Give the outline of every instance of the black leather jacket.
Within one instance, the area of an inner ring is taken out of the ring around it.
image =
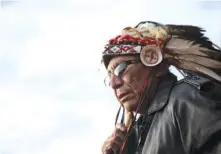
[[[194,76],[189,77],[177,82],[176,77],[171,74],[161,82],[148,109],[146,116],[143,116],[139,119],[134,127],[134,132],[129,138],[127,146],[128,154],[221,154],[221,85],[202,77]]]

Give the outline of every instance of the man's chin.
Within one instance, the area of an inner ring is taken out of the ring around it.
[[[135,101],[126,101],[128,102],[124,102],[123,105],[124,106],[126,110],[131,112],[136,111],[138,106],[136,105],[138,104],[133,102]]]

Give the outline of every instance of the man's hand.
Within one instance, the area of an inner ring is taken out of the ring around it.
[[[118,124],[117,123],[116,128],[112,135],[109,137],[108,138],[104,143],[102,149],[102,154],[118,154],[124,139],[126,135],[127,130],[125,126],[122,124]]]

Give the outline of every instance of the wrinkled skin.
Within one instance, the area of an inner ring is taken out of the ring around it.
[[[143,92],[145,83],[150,71],[150,69],[146,67],[140,62],[140,63],[133,64],[129,65],[128,66],[123,73],[121,78],[114,75],[111,75],[110,79],[111,83],[111,87],[114,91],[119,102],[120,103],[129,111],[135,111],[137,108],[140,98],[140,97]],[[116,128],[113,133],[104,143],[102,149],[102,153],[105,154],[118,154],[122,144],[124,138],[126,134],[126,128],[125,126],[121,124],[117,124]],[[116,57],[112,58],[108,66],[107,71],[112,72],[113,72],[114,68],[121,62],[131,60],[138,59],[138,57],[136,56],[118,56],[120,57]]]
[[[147,67],[140,62],[138,63],[132,64],[127,67],[123,73],[121,77],[116,76],[112,74],[110,77],[110,84],[120,104],[122,104],[126,109],[126,110],[131,112],[136,111],[137,108],[141,98],[144,91],[145,86],[144,86],[146,83],[149,84],[147,79],[151,77],[151,69],[157,69],[153,67],[151,68]],[[121,147],[124,136],[125,138],[126,132],[125,128],[126,129],[124,125],[121,125],[119,129],[117,126],[113,133],[116,135],[111,135],[104,143],[102,149],[103,154],[113,154],[118,154],[119,150]],[[125,61],[139,59],[139,56],[118,56],[111,59],[107,68],[107,72],[112,72],[116,68],[118,64]],[[162,62],[158,67],[158,72],[154,75],[158,76],[162,76],[168,73],[168,67],[169,67],[166,63]],[[146,110],[145,108],[140,108],[137,113],[144,114],[145,114]]]
[[[111,75],[110,79],[111,87],[114,91],[119,102],[129,111],[134,111],[136,110],[140,100],[140,98],[144,90],[144,86],[147,80],[150,70],[151,69],[145,66],[140,62],[140,63],[133,64],[129,65],[128,66],[123,73],[121,78],[114,75]],[[124,61],[138,59],[138,57],[136,56],[120,56],[112,58],[107,68],[108,73],[109,72],[113,72],[114,69],[119,63]]]

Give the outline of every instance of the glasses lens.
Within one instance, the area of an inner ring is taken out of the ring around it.
[[[104,80],[105,87],[106,86],[110,86],[110,77],[111,76],[107,75]]]
[[[139,60],[135,61],[137,60],[131,60],[129,61],[121,62],[114,70],[114,72],[109,74],[105,77],[104,82],[105,86],[110,86],[110,78],[112,74],[113,74],[118,77],[120,77],[123,73],[127,67],[128,65],[133,64],[141,61]]]
[[[127,66],[128,65],[124,62],[123,62],[119,64],[114,70],[113,74],[119,77],[123,72]],[[109,74],[105,77],[104,82],[105,86],[110,86],[110,80],[111,74]]]
[[[114,70],[114,75],[118,76],[119,77],[123,72],[127,66],[128,65],[124,62],[120,63]]]

